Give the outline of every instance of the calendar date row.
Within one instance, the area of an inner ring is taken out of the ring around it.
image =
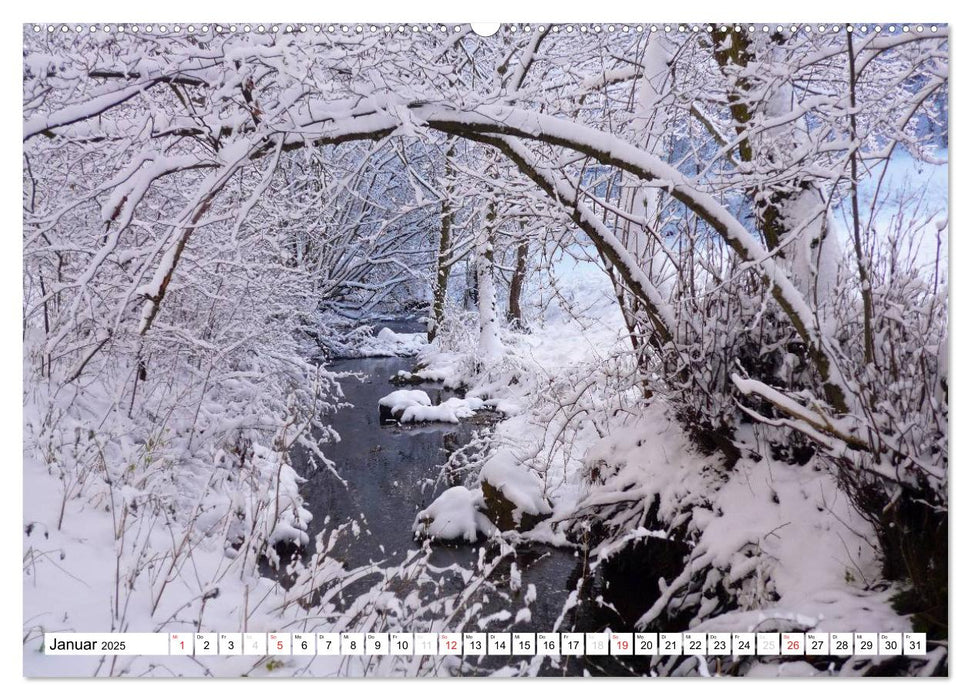
[[[65,655],[324,656],[392,655],[477,656],[591,656],[600,655],[623,656],[747,656],[922,656],[926,654],[926,634],[911,632],[857,632],[835,633],[811,632],[695,632],[673,633],[488,632],[364,633],[280,633],[276,632],[242,633],[51,633],[45,634],[44,654]]]

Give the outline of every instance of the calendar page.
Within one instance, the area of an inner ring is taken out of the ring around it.
[[[276,22],[259,22],[27,23],[22,26],[23,674],[29,677],[791,677],[948,675],[949,348],[949,29],[944,23],[652,23],[648,6],[632,7],[626,23]]]

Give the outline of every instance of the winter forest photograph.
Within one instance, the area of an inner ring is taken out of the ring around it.
[[[638,24],[134,23],[17,25],[22,39],[22,675],[29,677],[706,677],[949,676],[949,28],[943,24]],[[63,639],[136,636],[165,644],[159,654]]]

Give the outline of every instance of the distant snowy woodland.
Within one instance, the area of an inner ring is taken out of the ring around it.
[[[26,25],[23,34],[24,670],[27,675],[209,676],[624,675],[934,675],[948,672],[948,37],[944,26],[706,27],[506,25],[487,39],[463,25],[251,25],[105,27]],[[62,631],[925,631],[927,657],[646,657],[584,660],[541,657],[49,657],[40,653],[43,632]],[[405,513],[386,531],[409,544],[393,550],[369,523],[398,507]],[[389,453],[379,475],[352,466]],[[348,392],[370,385],[375,397],[357,406]],[[365,494],[357,485],[381,477],[383,486]]]

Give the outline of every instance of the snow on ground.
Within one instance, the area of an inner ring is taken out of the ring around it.
[[[367,675],[381,665],[380,675],[418,675],[401,662],[368,658],[243,656],[167,657],[163,663],[152,657],[47,656],[41,650],[46,632],[272,632],[304,632],[386,628],[390,621],[380,597],[387,595],[383,581],[372,591],[364,590],[351,611],[341,611],[326,600],[346,582],[362,576],[327,554],[333,545],[334,530],[309,545],[313,563],[299,572],[304,583],[287,590],[276,580],[262,576],[257,565],[260,543],[293,540],[307,545],[306,526],[311,517],[298,494],[300,479],[279,453],[260,442],[257,430],[242,459],[225,447],[222,431],[239,429],[213,407],[170,417],[163,425],[147,423],[117,408],[117,392],[110,391],[113,370],[126,377],[127,368],[106,366],[101,382],[90,382],[83,388],[50,395],[46,382],[34,382],[24,394],[23,671],[26,676],[218,676]],[[300,601],[311,589],[321,596],[321,604],[309,612]],[[438,666],[428,665],[421,673],[440,673]],[[380,615],[368,610],[379,603]],[[415,575],[412,561],[406,576]]]
[[[512,417],[517,415],[522,412],[522,407],[516,402],[509,400],[508,399],[489,399],[484,401],[484,405],[506,417]]]
[[[714,488],[717,478],[711,468],[717,460],[700,458],[691,448],[687,437],[676,423],[668,417],[664,403],[657,401],[614,424],[609,434],[595,442],[585,453],[585,480],[578,507],[587,508],[609,505],[621,501],[658,502],[658,520],[672,523],[682,510],[701,502],[703,495]]]
[[[420,381],[441,383],[444,388],[455,389],[464,386],[464,380],[470,371],[469,365],[469,358],[465,353],[444,351],[436,345],[426,345],[417,351],[420,362],[420,368],[412,372],[402,370],[398,372],[397,377],[404,381]]]
[[[165,498],[160,490],[151,495],[145,489],[153,464],[145,452],[119,435],[100,444],[107,461],[100,468],[112,472],[125,467],[109,481],[96,471],[83,474],[83,465],[39,458],[33,439],[42,420],[31,401],[25,408],[24,487],[24,674],[29,676],[156,675],[217,675],[267,674],[266,659],[246,657],[167,658],[162,672],[148,657],[46,656],[40,652],[44,632],[139,631],[202,631],[299,629],[305,614],[276,582],[256,574],[253,558],[224,545],[228,535],[224,496],[231,491],[211,487],[185,502],[170,502],[171,509],[156,509],[154,499]],[[263,453],[254,455],[254,465],[266,464],[267,472],[239,482],[237,506],[254,514],[260,494],[247,488],[276,489],[275,472],[283,471]],[[268,535],[271,541],[291,537],[307,541],[299,519],[310,515],[299,506]],[[289,473],[278,483],[285,500],[297,499],[295,474]],[[81,454],[87,438],[79,434],[72,453]],[[219,480],[217,454],[210,477],[210,487]]]

